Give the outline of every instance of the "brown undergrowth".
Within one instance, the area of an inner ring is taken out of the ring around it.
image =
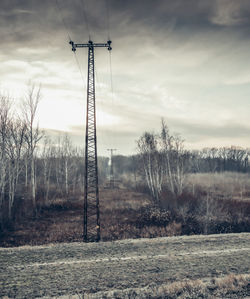
[[[207,193],[203,190],[194,194],[187,191],[177,198],[171,197],[167,192],[163,192],[161,200],[158,204],[155,204],[147,193],[133,191],[126,189],[100,189],[101,231],[101,240],[106,241],[131,238],[147,238],[182,235],[220,233],[246,232],[250,230],[250,201],[231,198],[227,200],[223,198],[216,198]],[[41,205],[37,215],[24,218],[17,216],[17,221],[0,234],[0,246],[16,246],[28,244],[33,245],[61,242],[68,242],[81,241],[83,232],[83,197],[78,198],[62,199],[55,199],[46,204]]]
[[[165,211],[161,213],[158,209],[152,207],[151,199],[148,195],[123,189],[117,190],[102,189],[100,193],[101,227],[101,238],[103,241],[132,238],[155,237],[181,235],[181,224],[171,221],[169,213]],[[32,245],[36,245],[60,242],[68,242],[81,241],[83,232],[83,199],[74,199],[70,201],[61,199],[54,200],[48,204],[40,208],[37,217],[30,217],[20,220],[15,224],[1,234],[0,246],[18,246],[27,244]]]

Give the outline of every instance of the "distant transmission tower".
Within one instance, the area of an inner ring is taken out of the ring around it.
[[[88,48],[88,73],[87,96],[86,130],[85,141],[85,160],[84,203],[84,225],[83,238],[85,242],[98,241],[100,240],[100,223],[99,200],[98,175],[97,152],[96,123],[95,89],[94,59],[94,47],[104,47],[112,51],[110,39],[107,43],[94,43],[90,41],[86,44],[76,44],[72,41],[68,42],[72,45],[72,51],[75,52],[77,48]]]
[[[117,150],[118,149],[107,149],[108,152],[109,150],[111,155],[110,160],[110,189],[114,189],[115,185],[114,175],[113,164],[113,152]]]

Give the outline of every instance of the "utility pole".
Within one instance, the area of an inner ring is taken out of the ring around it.
[[[99,200],[98,174],[97,153],[96,121],[95,89],[95,80],[94,57],[94,47],[106,47],[109,51],[112,50],[110,40],[105,43],[94,43],[90,40],[87,44],[76,44],[72,41],[68,42],[72,45],[72,51],[75,52],[77,48],[88,48],[88,72],[87,95],[86,129],[85,140],[85,169],[84,192],[84,215],[83,240],[86,242],[98,242],[100,239],[100,223]]]
[[[108,152],[109,150],[111,155],[110,160],[110,189],[114,189],[115,184],[114,179],[113,163],[113,152],[117,150],[118,149],[114,149],[110,148],[112,149],[107,149]]]

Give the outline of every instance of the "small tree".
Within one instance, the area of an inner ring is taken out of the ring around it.
[[[5,197],[6,188],[7,182],[7,178],[8,160],[7,151],[8,129],[11,117],[10,113],[11,106],[9,98],[3,95],[0,95],[0,223],[2,223],[3,219],[3,205]]]
[[[188,157],[187,153],[184,149],[184,140],[178,134],[174,135],[171,135],[167,126],[163,118],[162,120],[161,137],[161,149],[163,156],[164,165],[164,169],[166,184],[165,184],[171,193],[178,196],[182,193],[185,173],[185,163]]]
[[[45,136],[43,145],[43,149],[41,157],[42,162],[43,174],[43,184],[45,191],[44,195],[45,203],[49,202],[48,201],[50,188],[50,181],[52,164],[53,150],[52,146],[52,142],[50,138],[46,136]]]
[[[26,96],[23,101],[23,115],[25,123],[26,123],[27,129],[25,137],[27,144],[27,160],[29,164],[30,168],[30,177],[31,193],[33,205],[33,208],[36,212],[36,195],[35,162],[35,153],[38,143],[42,137],[42,134],[40,130],[38,125],[35,126],[35,121],[38,105],[41,98],[41,92],[40,87],[37,87],[33,84],[29,89]]]
[[[167,126],[164,120],[162,120],[161,135],[145,132],[138,141],[138,147],[147,184],[153,197],[158,202],[162,189],[164,185],[173,195],[178,196],[182,193],[185,173],[185,163],[189,156],[184,149],[184,142],[179,135],[171,135]]]
[[[12,213],[12,209],[14,202],[16,193],[16,189],[18,184],[19,178],[22,168],[21,160],[23,155],[25,139],[25,136],[27,128],[24,122],[20,120],[16,120],[9,123],[8,130],[7,146],[8,164],[8,190],[9,200],[8,198],[9,206],[9,219],[11,219]]]
[[[138,147],[147,183],[148,186],[153,197],[156,201],[159,201],[159,197],[162,190],[163,175],[162,158],[161,154],[158,148],[159,143],[158,142],[158,138],[155,134],[151,133],[145,132],[142,136],[138,141]]]
[[[70,173],[69,173],[71,169],[70,160],[71,157],[73,152],[73,149],[71,141],[67,134],[65,134],[63,138],[62,145],[61,154],[61,158],[64,170],[64,179],[65,191],[68,196],[69,190],[69,177]]]

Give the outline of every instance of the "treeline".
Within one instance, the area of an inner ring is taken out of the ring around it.
[[[185,150],[185,173],[205,173],[226,172],[224,171],[233,172],[250,173],[250,148],[243,148],[235,146],[229,146],[231,147],[211,148],[204,148],[200,150]],[[136,171],[138,175],[139,168],[142,166],[141,163],[142,153],[138,153],[140,154],[129,156],[117,155],[113,157],[115,173],[119,176],[128,174],[132,175]],[[143,138],[152,134],[152,133],[147,132],[143,134]],[[154,153],[153,149],[151,149],[151,153]],[[156,135],[156,139],[160,136]]]
[[[231,172],[250,173],[250,149],[247,148],[245,149],[235,146],[229,146],[231,147],[213,148],[206,148],[199,150],[185,150],[185,157],[183,157],[185,160],[185,173],[212,173]],[[126,175],[133,176],[137,176],[142,173],[142,158],[143,154],[142,153],[130,156],[117,155],[113,156],[114,171],[118,178]],[[143,134],[143,138],[148,135],[152,134],[147,132]],[[151,155],[154,152],[151,148]]]
[[[16,221],[18,217],[35,216],[39,213],[40,208],[50,204],[51,200],[58,198],[69,199],[73,197],[78,197],[83,194],[84,178],[84,154],[83,150],[73,146],[68,135],[61,136],[53,140],[44,134],[37,124],[36,115],[41,95],[39,87],[31,86],[28,91],[22,102],[21,108],[21,112],[17,113],[12,102],[8,96],[0,96],[0,206],[0,230]],[[99,168],[100,184],[107,175],[109,158],[98,158]]]
[[[179,197],[183,192],[185,186],[184,181],[186,174],[191,173],[239,172],[246,173],[250,173],[250,149],[245,149],[235,146],[219,148],[205,148],[201,150],[187,150],[184,146],[184,141],[180,135],[171,133],[164,120],[162,120],[161,129],[159,133],[146,132],[141,136],[137,142],[138,146],[138,154],[130,157],[118,156],[114,156],[114,165],[115,173],[118,177],[126,174],[130,174],[131,181],[141,183],[146,183],[153,198],[158,201],[163,190],[166,190],[174,196]]]
[[[36,205],[36,183],[35,170],[36,150],[38,143],[42,137],[42,135],[38,127],[35,127],[35,118],[38,104],[41,96],[40,92],[40,88],[36,88],[32,85],[22,103],[21,116],[14,111],[9,98],[2,95],[0,98],[0,177],[0,222],[2,226],[5,221],[11,219],[13,207],[17,198],[17,194],[24,194],[26,190],[21,190],[20,182],[22,181],[24,188],[30,187],[29,194],[33,209]]]
[[[36,115],[41,95],[39,87],[31,86],[22,102],[22,108],[19,114],[14,110],[10,100],[7,96],[0,96],[0,227],[3,228],[10,223],[15,221],[17,217],[36,216],[40,208],[50,204],[53,199],[61,198],[66,199],[78,198],[83,195],[84,177],[84,151],[72,145],[70,138],[66,135],[52,140],[41,131],[37,124]],[[184,142],[180,136],[171,134],[165,122],[162,121],[161,131],[157,133],[146,132],[138,139],[138,154],[131,156],[114,155],[113,160],[113,166],[116,185],[126,184],[131,187],[146,186],[154,199],[158,201],[163,190],[166,190],[177,197],[182,194],[184,186],[184,178],[187,173],[232,171],[243,172],[250,172],[249,158],[250,150],[236,147],[224,148],[208,148],[198,151],[189,151],[184,148]],[[109,178],[110,164],[109,157],[98,157],[99,185],[105,185]]]
[[[244,149],[240,147],[234,146],[229,147],[215,148],[205,148],[199,151],[190,151],[190,167],[189,171],[194,173],[201,172],[221,172],[228,171],[237,172],[241,172],[245,173],[250,172],[250,166],[249,162],[250,156],[250,149]]]

